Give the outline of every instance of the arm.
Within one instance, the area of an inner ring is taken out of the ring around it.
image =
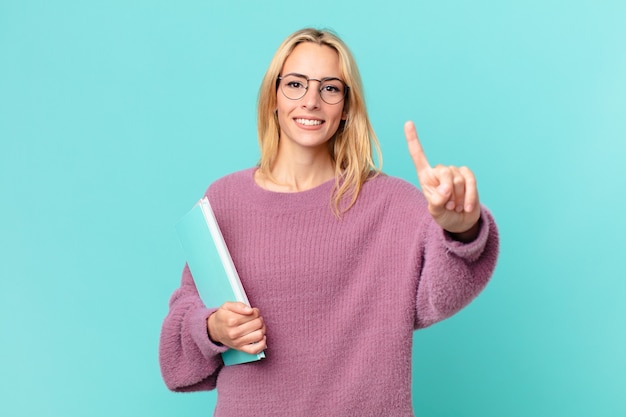
[[[421,271],[418,284],[416,328],[425,327],[451,316],[469,303],[486,285],[493,272],[497,258],[499,241],[496,226],[490,213],[480,205],[475,176],[468,167],[445,166],[439,165],[432,168],[427,159],[412,122],[406,122],[405,131],[409,152],[413,161],[430,216],[426,222]]]
[[[207,309],[200,299],[188,267],[186,265],[182,274],[181,286],[175,291],[170,300],[169,311],[163,322],[160,338],[159,353],[159,359],[162,375],[166,385],[170,389],[176,391],[188,391],[209,390],[215,388],[216,377],[223,363],[219,354],[227,349],[225,346],[219,346],[210,340],[207,330],[207,321],[209,317],[216,309]]]
[[[170,310],[163,323],[160,340],[159,357],[163,379],[169,389],[176,391],[187,391],[210,390],[215,388],[216,377],[223,364],[220,354],[231,348],[254,354],[266,349],[265,325],[258,309],[249,307],[240,302],[226,302],[219,308],[206,308],[199,296],[188,266],[184,267],[180,288],[175,291],[170,300]]]
[[[455,240],[450,233],[444,231],[433,221],[429,221],[425,231],[422,267],[418,283],[416,328],[424,328],[451,316],[466,306],[484,289],[491,277],[495,268],[499,247],[499,238],[497,228],[492,216],[485,208],[481,206],[481,216],[478,225],[478,234],[475,239],[468,243]]]

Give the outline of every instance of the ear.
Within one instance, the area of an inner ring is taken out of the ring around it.
[[[347,110],[346,112],[345,109],[342,113],[342,115],[341,120],[346,121],[348,116]]]

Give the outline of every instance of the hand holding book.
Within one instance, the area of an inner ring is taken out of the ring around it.
[[[265,346],[265,327],[258,309],[250,308],[250,304],[208,199],[204,196],[175,226],[199,295],[206,307],[222,306],[207,319],[207,331],[212,340],[231,348],[222,354],[225,366],[260,360],[265,357],[263,350]]]
[[[235,349],[251,354],[257,354],[263,351],[266,347],[265,325],[258,309],[250,307],[240,302],[226,302],[214,313],[208,318],[207,325],[210,338],[214,342],[222,344],[230,348]]]

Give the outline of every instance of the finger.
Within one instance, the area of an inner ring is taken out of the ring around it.
[[[263,319],[260,317],[254,320],[241,324],[237,329],[238,334],[240,335],[236,338],[240,338],[253,333],[260,331],[264,334],[265,332],[265,327]],[[258,340],[253,340],[256,341]]]
[[[263,336],[263,338],[257,342],[248,344],[241,346],[237,349],[250,354],[256,354],[260,353],[264,350],[267,349],[267,340],[265,336]]]
[[[239,314],[246,315],[250,315],[254,314],[255,310],[249,306],[241,302],[225,302],[221,307],[222,309]],[[258,312],[258,308],[256,311]]]
[[[265,326],[261,326],[260,328],[255,329],[255,330],[245,334],[240,339],[244,344],[257,343],[262,340],[266,333],[265,328]]]
[[[465,212],[471,213],[479,204],[479,200],[476,181],[474,173],[470,169],[466,167],[461,167],[459,170],[465,179],[465,189],[464,208]]]
[[[431,167],[423,150],[423,148],[419,140],[414,123],[411,121],[407,121],[404,126],[404,130],[410,155],[418,172],[422,171]]]
[[[428,197],[429,202],[432,208],[439,210],[447,208],[447,203],[453,198],[454,192],[453,183],[454,185],[454,178],[453,174],[449,168],[444,166],[439,165],[432,169],[432,172],[438,185],[434,190],[434,192],[430,193]]]
[[[265,325],[250,325],[247,322],[246,324],[234,327],[228,327],[226,328],[220,341],[224,344],[230,347],[239,348],[247,344],[259,342],[265,334]]]
[[[242,314],[238,312],[229,310],[230,305],[219,309],[211,316],[215,316],[215,321],[221,330],[222,333],[235,329],[244,324],[261,317],[251,309],[253,314]],[[229,338],[235,338],[240,336],[237,334],[228,334]]]
[[[245,325],[254,326],[254,324],[248,325],[248,323],[257,323],[262,322],[262,318],[258,312],[258,309],[251,314],[248,315],[231,312],[227,312],[227,315],[225,321],[227,326],[231,328],[240,328]],[[260,327],[258,323],[255,328]]]
[[[251,322],[247,323],[238,329],[241,333],[241,337],[233,338],[233,347],[240,350],[249,351],[252,353],[257,353],[252,351],[258,350],[258,353],[266,347],[264,346],[257,346],[262,343],[265,344],[266,336],[266,327],[261,317]],[[253,347],[249,346],[251,345],[256,345]]]
[[[464,208],[466,189],[466,183],[465,178],[458,167],[450,167],[450,170],[453,175],[453,194],[450,200],[447,204],[446,208],[450,210],[454,210],[457,212],[462,212]]]
[[[237,327],[229,329],[228,336],[236,346],[239,346],[260,341],[265,334],[265,327],[261,318],[245,323]]]

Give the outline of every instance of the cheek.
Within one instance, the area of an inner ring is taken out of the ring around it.
[[[276,119],[279,127],[282,132],[285,128],[288,128],[287,123],[289,122],[290,118],[289,114],[289,110],[284,108],[279,105],[277,106],[276,115]]]
[[[335,111],[332,117],[333,121],[338,125],[343,121],[346,120],[347,114],[343,109],[339,110],[335,110]]]
[[[292,109],[293,105],[293,102],[286,99],[279,94],[277,97],[276,106],[276,111],[279,116],[288,114]]]

